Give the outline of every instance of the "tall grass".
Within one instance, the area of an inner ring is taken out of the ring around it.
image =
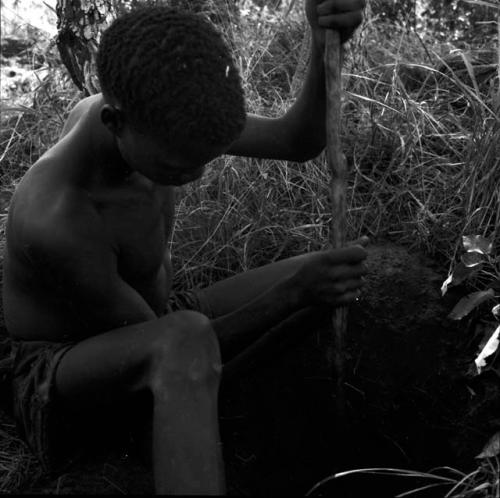
[[[348,49],[344,75],[343,144],[350,170],[348,193],[348,229],[351,239],[367,233],[375,240],[390,240],[428,253],[444,264],[453,258],[460,233],[477,232],[496,238],[498,222],[498,190],[500,151],[500,130],[493,99],[498,83],[494,50],[458,51],[445,44],[433,44],[411,32],[396,32],[394,26],[372,23],[364,28]],[[205,178],[185,189],[180,196],[179,214],[174,241],[180,278],[188,269],[192,283],[203,283],[271,260],[323,246],[327,240],[329,211],[327,167],[323,156],[304,164],[224,157],[212,162]],[[253,112],[280,115],[291,104],[290,84],[297,61],[297,52],[289,54],[282,46],[299,48],[303,35],[303,25],[293,19],[262,28],[263,18],[256,18],[259,48],[247,43],[240,44],[239,60],[247,62],[243,69],[249,108]],[[273,61],[273,75],[280,84],[268,89],[269,71],[264,71],[269,60]]]
[[[333,484],[340,483],[339,489],[333,488],[339,492],[350,488],[355,490],[349,496],[362,496],[361,489],[366,492],[369,488],[374,494],[383,489],[390,489],[394,491],[389,495],[395,498],[426,497],[459,498],[497,498],[500,494],[500,481],[499,477],[500,465],[498,457],[484,462],[475,470],[467,474],[450,467],[444,467],[433,469],[429,472],[419,472],[411,470],[387,468],[376,468],[358,469],[339,473],[328,477],[317,483],[305,496],[312,496],[323,491]],[[361,488],[356,488],[356,482],[366,483]],[[352,484],[342,484],[347,478],[351,480]]]

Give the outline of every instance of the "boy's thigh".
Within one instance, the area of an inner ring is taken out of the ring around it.
[[[310,254],[306,254],[288,258],[253,269],[247,271],[217,282],[199,291],[200,298],[212,312],[210,318],[216,318],[232,312],[247,304],[264,293],[279,281],[292,275],[306,261]]]
[[[43,341],[16,342],[14,350],[12,381],[13,387],[13,410],[18,430],[44,468],[48,472],[60,472],[90,449],[102,448],[104,443],[129,440],[130,430],[134,425],[144,424],[150,416],[151,406],[147,398],[137,396],[126,404],[111,403],[97,407],[91,405],[76,407],[66,403],[58,396],[55,386],[55,376],[61,359],[72,349],[73,345]]]
[[[125,402],[132,396],[145,391],[150,391],[154,382],[154,376],[160,365],[167,365],[174,369],[181,369],[190,362],[189,355],[207,352],[217,346],[215,336],[205,329],[210,326],[206,317],[199,313],[185,310],[165,315],[157,319],[112,330],[80,341],[67,351],[59,362],[55,375],[55,385],[58,398],[77,409],[83,409],[87,406],[103,406],[115,403]]]
[[[166,351],[165,358],[176,362],[179,339],[196,326],[199,316],[206,321],[204,315],[189,313],[175,313],[157,320],[121,328],[89,338],[75,344],[64,344],[45,341],[30,341],[19,343],[15,353],[13,377],[15,416],[23,435],[32,449],[49,471],[58,466],[57,455],[69,454],[83,442],[99,440],[99,435],[112,434],[116,428],[120,434],[123,428],[146,423],[151,417],[152,401],[148,369],[158,349]]]

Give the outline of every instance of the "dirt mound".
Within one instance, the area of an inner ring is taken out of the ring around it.
[[[230,474],[249,494],[278,495],[304,493],[320,480],[335,472],[350,469],[387,466],[425,471],[437,466],[455,466],[462,469],[475,467],[474,457],[489,436],[480,418],[471,415],[482,402],[479,396],[471,397],[469,367],[473,362],[475,347],[467,337],[468,331],[464,324],[449,320],[447,316],[457,296],[441,297],[440,286],[446,275],[437,271],[429,259],[391,244],[370,249],[368,264],[370,272],[362,299],[350,308],[345,350],[345,415],[340,421],[336,414],[335,375],[326,364],[321,329],[330,329],[330,316],[315,318],[308,323],[312,334],[295,350],[279,353],[271,364],[263,366],[229,389],[223,401],[226,413],[225,443]],[[491,403],[479,410],[484,418],[494,419]]]

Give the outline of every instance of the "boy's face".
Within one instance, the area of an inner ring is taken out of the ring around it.
[[[167,143],[160,138],[137,132],[126,120],[117,103],[110,99],[109,103],[105,102],[101,109],[101,121],[114,137],[121,156],[129,168],[140,173],[155,183],[162,185],[180,186],[198,179],[202,176],[206,164],[226,151],[229,146],[209,147],[194,143],[188,147],[177,144]]]
[[[117,139],[118,148],[123,159],[130,168],[140,173],[155,183],[162,185],[169,185],[180,186],[200,178],[204,171],[204,166],[211,160],[224,152],[215,150],[201,154],[197,154],[189,150],[189,155],[183,154],[174,148],[162,142],[157,138],[153,138],[138,133],[126,127]]]

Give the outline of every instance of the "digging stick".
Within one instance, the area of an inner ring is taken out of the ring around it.
[[[330,190],[332,217],[329,237],[332,248],[339,248],[343,246],[345,241],[345,225],[346,203],[345,198],[346,184],[346,165],[341,149],[340,137],[341,117],[341,45],[339,32],[329,29],[325,32],[325,53],[324,57],[327,99],[326,118],[327,161],[330,172]],[[333,337],[327,341],[327,363],[336,379],[337,418],[343,420],[345,407],[343,388],[343,340],[345,333],[347,321],[347,307],[338,307],[334,309],[332,317]]]

